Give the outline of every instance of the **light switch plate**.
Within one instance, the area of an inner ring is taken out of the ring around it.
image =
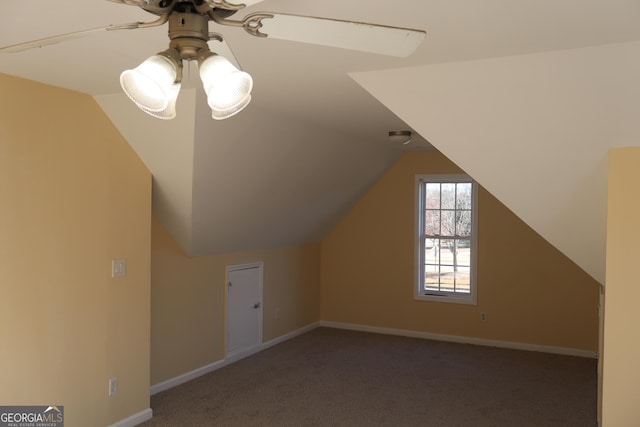
[[[117,377],[113,377],[109,379],[109,396],[112,396],[117,394],[118,390],[118,379]]]
[[[122,277],[126,276],[126,259],[113,259],[112,262],[112,278]]]

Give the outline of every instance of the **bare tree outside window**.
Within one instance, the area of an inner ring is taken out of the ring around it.
[[[425,250],[424,265],[425,290],[468,293],[470,289],[470,258],[472,230],[472,191],[473,187],[471,182],[424,182],[424,246]]]

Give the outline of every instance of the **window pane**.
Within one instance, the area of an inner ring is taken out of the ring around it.
[[[440,288],[442,291],[453,292],[454,290],[454,284],[455,274],[453,265],[447,265],[441,264],[440,269]]]
[[[448,260],[452,261],[452,257],[451,255],[454,242],[454,240],[452,239],[442,239],[441,242],[441,250],[442,254],[441,256],[442,260],[441,262],[449,264],[453,263],[446,260]]]
[[[440,227],[440,212],[442,211],[436,210],[427,210],[425,213],[425,234],[429,236],[439,235],[441,234]]]
[[[471,183],[457,183],[456,206],[457,209],[471,209],[471,205],[472,185]]]
[[[427,183],[426,186],[425,209],[440,209],[440,183]]]
[[[441,219],[441,236],[455,236],[455,211],[445,211],[443,210],[441,214],[442,218]]]
[[[462,211],[456,211],[456,220],[455,218],[456,226],[456,230],[455,234],[458,236],[462,236],[467,237],[471,236],[471,230],[472,226],[471,221],[471,210],[464,210]]]
[[[470,267],[458,267],[457,271],[455,272],[456,292],[463,292],[470,293]]]
[[[471,256],[470,240],[456,239],[454,243],[455,245],[454,251],[452,251],[452,257],[455,257],[453,264],[459,267],[470,267],[470,254]]]
[[[435,239],[425,238],[425,263],[430,264],[439,264],[439,240]]]
[[[440,185],[442,190],[441,203],[441,209],[455,209],[455,195],[456,183],[444,183]]]
[[[432,290],[439,290],[439,266],[435,265],[427,264],[425,267],[425,289]]]

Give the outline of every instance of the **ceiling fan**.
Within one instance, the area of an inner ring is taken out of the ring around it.
[[[249,74],[237,68],[226,58],[211,51],[208,42],[213,41],[225,43],[222,34],[209,31],[209,20],[220,26],[242,27],[249,35],[261,38],[273,38],[355,50],[391,56],[405,57],[413,53],[427,34],[421,30],[325,18],[266,12],[251,13],[239,20],[230,19],[237,12],[263,0],[245,0],[241,3],[234,3],[229,0],[108,0],[117,3],[136,6],[158,17],[154,21],[119,24],[83,30],[26,42],[0,48],[0,53],[13,53],[54,44],[86,36],[97,32],[154,27],[168,23],[169,48],[150,57],[133,70],[125,70],[120,77],[121,86],[129,98],[141,109],[152,116],[163,119],[170,119],[176,116],[175,106],[181,85],[183,61],[198,61],[200,75],[214,119],[224,119],[238,113],[250,103],[253,81]]]

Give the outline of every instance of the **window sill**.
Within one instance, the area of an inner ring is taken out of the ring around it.
[[[471,295],[457,296],[430,294],[426,295],[422,294],[420,295],[415,295],[414,299],[420,301],[438,302],[447,303],[461,304],[470,305],[477,305],[477,301],[475,296]]]

